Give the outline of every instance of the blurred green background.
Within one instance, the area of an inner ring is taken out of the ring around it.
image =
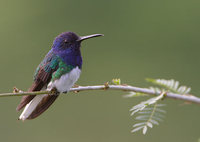
[[[82,74],[77,84],[82,85],[87,85],[102,84],[115,78],[121,78],[122,83],[130,84],[141,87],[146,87],[149,85],[143,80],[148,77],[154,78],[177,79],[183,84],[192,87],[192,93],[200,97],[199,78],[200,67],[199,64],[200,59],[199,55],[200,49],[200,0],[170,0],[166,1],[154,0],[61,0],[44,0],[0,0],[0,62],[1,66],[0,75],[1,80],[0,85],[0,92],[11,92],[14,85],[23,90],[27,90],[30,86],[32,82],[32,76],[37,66],[51,47],[53,39],[62,32],[67,31],[73,31],[80,35],[86,35],[96,33],[101,33],[105,35],[104,37],[88,40],[82,44],[83,66]],[[200,106],[196,105],[183,105],[183,102],[169,99],[165,101],[168,105],[164,108],[168,111],[164,122],[152,129],[148,130],[147,135],[143,136],[141,132],[131,134],[132,126],[134,119],[130,115],[129,109],[145,98],[135,98],[125,99],[121,97],[125,92],[115,91],[93,91],[74,94],[62,95],[48,111],[35,120],[22,122],[17,120],[20,113],[16,113],[15,109],[21,98],[19,97],[0,98],[0,141],[5,142],[9,142],[13,141],[18,142],[27,141],[32,142],[39,141],[52,142],[56,141],[83,142],[153,142],[196,142],[200,137]]]

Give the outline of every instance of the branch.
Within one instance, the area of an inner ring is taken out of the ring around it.
[[[132,86],[118,85],[114,85],[104,84],[106,85],[89,86],[80,86],[75,88],[71,88],[69,92],[78,92],[82,91],[97,90],[113,90],[130,91],[144,93],[151,95],[159,95],[162,93],[160,92],[156,92],[152,90],[145,88],[141,88]],[[186,101],[186,102],[200,104],[200,98],[197,97],[192,95],[186,95],[171,93],[167,93],[166,92],[165,97],[175,99]],[[4,93],[0,94],[0,97],[17,96],[34,95],[51,94],[51,91],[37,91],[33,92],[28,92],[10,93]]]

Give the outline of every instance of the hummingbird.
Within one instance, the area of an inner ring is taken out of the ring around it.
[[[35,95],[23,96],[19,104],[15,110],[19,111],[23,108],[23,111],[19,117],[19,120],[28,120],[36,118],[50,107],[59,95],[60,93],[67,92],[72,88],[80,76],[82,67],[82,58],[80,49],[81,47],[81,42],[87,39],[96,37],[103,36],[102,34],[94,34],[86,36],[79,36],[73,32],[64,32],[57,36],[54,41],[51,49],[37,68],[34,75],[34,80],[29,90],[27,91],[31,92],[35,91],[46,90],[54,92],[53,94]]]

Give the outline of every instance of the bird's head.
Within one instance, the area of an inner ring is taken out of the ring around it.
[[[85,36],[79,36],[72,32],[65,32],[63,33],[62,33],[56,37],[53,43],[53,47],[51,47],[55,50],[53,51],[75,51],[80,49],[80,45],[82,41],[90,38],[101,36],[104,36],[101,34],[96,34]]]

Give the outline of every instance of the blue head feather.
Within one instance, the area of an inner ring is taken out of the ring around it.
[[[74,33],[72,32],[65,32],[56,37],[53,43],[52,49],[54,53],[58,56],[68,65],[75,66],[73,67],[78,66],[80,69],[82,65],[82,59],[80,49],[80,45],[81,41],[79,41],[80,37]]]

